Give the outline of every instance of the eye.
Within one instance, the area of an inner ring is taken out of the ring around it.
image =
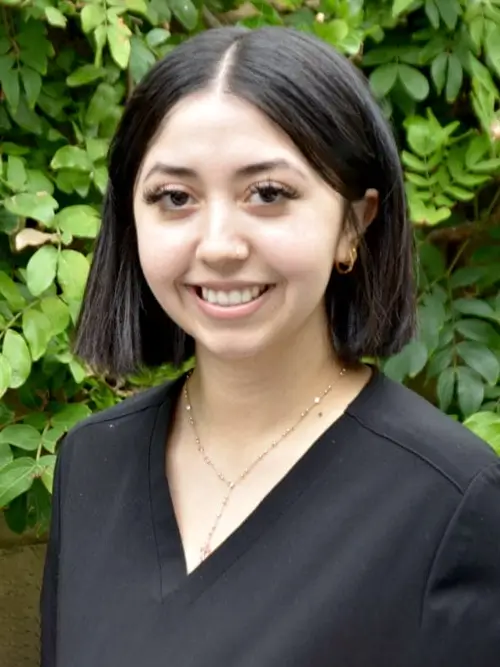
[[[257,183],[249,187],[250,195],[247,201],[252,204],[263,205],[271,205],[284,202],[282,200],[290,200],[298,198],[299,194],[294,188],[282,184],[269,181]]]
[[[167,210],[178,210],[183,208],[194,202],[194,198],[187,192],[179,188],[175,188],[170,186],[160,186],[144,193],[143,200],[148,204],[155,204],[160,202],[162,207]]]

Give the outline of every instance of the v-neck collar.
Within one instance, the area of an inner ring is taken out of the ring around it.
[[[287,510],[325,471],[332,460],[333,443],[339,445],[347,439],[350,415],[356,411],[383,377],[374,367],[371,378],[338,419],[332,423],[271,490],[239,526],[194,570],[188,574],[181,536],[165,471],[166,444],[173,415],[185,378],[181,377],[168,385],[165,399],[158,409],[150,443],[149,458],[149,477],[151,510],[160,570],[160,598],[162,602],[173,599],[189,602],[195,599],[212,584],[251,548],[252,544],[284,514]]]

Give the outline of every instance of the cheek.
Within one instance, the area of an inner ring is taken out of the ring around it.
[[[189,255],[185,236],[177,227],[177,230],[157,225],[138,224],[136,228],[139,258],[142,270],[147,281],[153,290],[157,287],[162,285],[166,286],[184,273],[188,266]]]
[[[287,280],[302,280],[311,283],[328,281],[333,265],[338,235],[334,224],[323,224],[319,221],[308,220],[305,224],[271,228],[267,233],[265,257],[266,262]]]

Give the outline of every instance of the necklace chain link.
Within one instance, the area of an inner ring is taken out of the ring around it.
[[[211,542],[232,494],[237,485],[241,483],[266,456],[272,451],[291,433],[296,429],[315,407],[317,407],[333,388],[332,384],[328,385],[320,395],[315,397],[313,403],[301,413],[295,424],[283,431],[280,436],[276,439],[234,480],[229,480],[210,458],[200,440],[194,418],[192,405],[190,401],[188,385],[191,375],[191,371],[187,377],[184,386],[184,393],[185,407],[189,423],[193,429],[194,437],[198,450],[206,464],[214,471],[217,476],[225,485],[227,489],[218,512],[204,544],[200,550],[200,563],[204,560],[212,553]],[[340,370],[339,377],[341,377],[347,372],[345,367]]]

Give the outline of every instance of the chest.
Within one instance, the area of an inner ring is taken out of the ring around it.
[[[379,489],[366,483],[346,488],[338,478],[316,472],[313,484],[305,488],[296,479],[285,489],[278,487],[213,554],[187,576],[178,568],[175,532],[165,534],[158,556],[163,559],[163,574],[171,579],[171,588],[160,595],[161,576],[157,569],[153,526],[149,540],[146,529],[151,524],[146,510],[133,526],[120,515],[108,522],[107,540],[98,542],[87,541],[78,553],[70,553],[74,540],[64,545],[60,587],[60,664],[56,667],[130,667],[140,664],[146,667],[219,667],[226,664],[235,667],[307,667],[400,667],[405,664],[404,653],[417,631],[421,589],[435,547],[419,518],[423,513],[414,511],[417,498],[401,498],[402,504],[384,502]],[[75,527],[81,517],[73,516]],[[345,487],[334,491],[335,484]]]

